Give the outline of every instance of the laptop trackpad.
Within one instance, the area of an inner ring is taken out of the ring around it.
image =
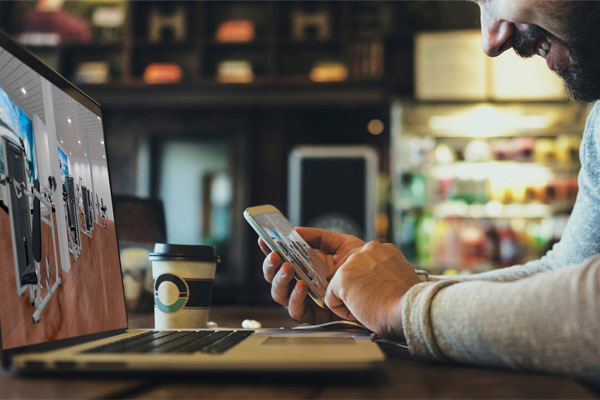
[[[266,345],[350,345],[355,344],[354,338],[350,337],[322,337],[300,336],[296,337],[290,336],[273,336],[268,338],[261,344]]]

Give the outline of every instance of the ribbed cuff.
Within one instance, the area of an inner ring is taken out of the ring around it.
[[[460,281],[452,280],[445,280],[436,282],[425,282],[414,285],[405,295],[402,312],[402,320],[404,333],[411,355],[415,358],[424,360],[445,362],[449,361],[438,346],[435,338],[433,324],[431,320],[431,305],[436,294],[442,289]]]

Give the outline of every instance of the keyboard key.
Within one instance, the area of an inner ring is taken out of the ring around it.
[[[157,346],[151,350],[154,353],[169,353],[176,352],[180,348],[185,346],[203,337],[209,336],[212,332],[193,332],[186,334],[172,340],[167,343],[165,343],[159,347]]]
[[[127,353],[144,353],[159,352],[165,346],[183,339],[196,333],[194,332],[176,332],[169,335],[166,335],[148,342],[141,343],[130,347],[123,352]]]
[[[163,332],[149,331],[141,334],[114,342],[113,342],[84,351],[84,353],[104,353],[121,352],[129,348],[145,343],[149,342],[154,340],[171,334],[176,332],[161,331]]]
[[[239,343],[251,335],[254,331],[154,331],[150,331],[139,335],[84,351],[84,353],[168,353],[188,353],[201,352],[213,354],[223,353]]]
[[[176,352],[185,353],[192,353],[196,352],[201,351],[212,344],[221,339],[232,333],[234,331],[213,331],[208,335],[192,342],[185,346],[176,350]]]
[[[251,335],[252,335],[253,331],[236,331],[219,340],[215,342],[211,345],[205,348],[203,351],[212,354],[223,353],[233,347],[237,344],[241,342]]]

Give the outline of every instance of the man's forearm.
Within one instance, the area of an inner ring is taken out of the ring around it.
[[[503,366],[518,369],[565,373],[588,379],[600,380],[600,296],[600,257],[598,256],[581,264],[539,274],[513,282],[504,283],[480,281],[465,282],[455,281],[426,282],[413,286],[405,296],[403,311],[404,332],[412,354],[417,358],[441,361],[453,361],[479,365]]]
[[[533,261],[526,264],[509,267],[475,274],[461,275],[456,276],[448,275],[430,275],[423,271],[416,271],[420,272],[419,277],[422,281],[435,282],[444,280],[459,281],[480,281],[509,282],[525,278],[538,273],[548,271],[552,269],[552,265],[548,261],[548,257],[544,257],[541,259]]]

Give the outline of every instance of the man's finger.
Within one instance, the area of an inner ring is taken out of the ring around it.
[[[294,278],[294,270],[291,264],[287,263],[284,263],[275,275],[272,282],[271,293],[273,299],[278,303],[282,305],[287,306],[289,302],[289,287],[291,282]]]
[[[294,290],[290,293],[288,310],[290,317],[297,321],[304,322],[312,322],[312,319],[310,315],[310,311],[306,304],[308,289],[307,285],[302,281],[298,281],[295,286]]]
[[[264,277],[267,282],[272,283],[276,273],[281,265],[281,260],[278,254],[274,252],[268,254],[265,258],[263,262],[263,271]]]
[[[348,235],[345,235],[327,230],[316,228],[297,227],[296,230],[312,248],[324,251],[329,253],[334,254],[346,243]]]
[[[268,255],[271,251],[267,244],[266,243],[263,239],[259,237],[258,240],[258,245],[265,255]]]
[[[337,296],[336,292],[338,284],[338,281],[334,275],[334,277],[327,289],[324,300],[328,308],[334,313],[338,316],[344,319],[349,320],[357,320],[348,309],[344,303],[342,299]]]

